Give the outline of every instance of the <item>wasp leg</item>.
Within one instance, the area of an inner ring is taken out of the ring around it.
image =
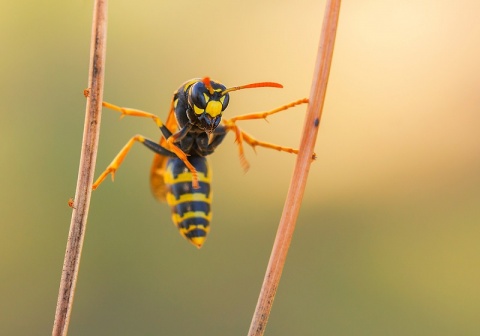
[[[235,133],[237,146],[238,146],[239,152],[240,161],[243,169],[246,171],[249,169],[249,165],[248,161],[245,156],[243,146],[243,142],[245,142],[252,147],[255,152],[257,146],[276,150],[289,153],[298,154],[298,150],[290,147],[286,147],[258,140],[254,138],[254,137],[243,131],[234,123],[227,122],[225,126],[227,130],[231,130]]]
[[[110,109],[122,113],[121,118],[128,116],[144,117],[153,119],[159,128],[160,127],[164,126],[164,125],[160,118],[155,115],[151,113],[136,109],[121,107],[107,102],[103,102],[102,105],[105,107]]]
[[[116,156],[105,170],[97,179],[92,186],[92,189],[95,190],[104,180],[110,173],[114,181],[114,175],[116,171],[122,163],[131,148],[135,142],[139,142],[143,144],[150,149],[157,153],[161,155],[168,156],[176,156],[176,154],[170,151],[156,143],[139,135],[135,135],[137,136],[132,137]]]
[[[207,153],[209,154],[213,153],[213,152],[216,148],[218,146],[222,143],[228,131],[224,125],[219,125],[214,131],[210,139],[210,141],[207,148],[209,152]]]
[[[243,137],[242,132],[238,126],[233,122],[229,120],[223,120],[225,128],[228,131],[233,131],[235,134],[235,141],[237,144],[239,152],[239,156],[241,165],[245,172],[249,170],[249,164],[246,158],[244,153],[243,142]]]
[[[242,136],[243,140],[244,141],[252,147],[255,152],[256,150],[256,146],[258,146],[275,150],[289,153],[298,154],[298,149],[296,149],[289,147],[281,146],[274,144],[257,140],[253,137],[247,133],[243,131],[240,131]]]
[[[249,163],[245,157],[243,145],[243,140],[254,149],[258,146],[273,149],[280,151],[297,154],[299,150],[288,147],[285,147],[261,141],[257,140],[253,137],[240,129],[236,124],[236,121],[241,120],[266,119],[270,115],[283,111],[298,105],[308,103],[308,99],[304,98],[282,106],[272,110],[242,115],[224,120],[224,124],[227,131],[234,131],[236,138],[235,140],[239,150],[239,155],[242,167],[246,172],[249,168]]]
[[[153,119],[156,124],[160,129],[162,133],[166,139],[166,146],[168,150],[176,154],[185,164],[187,168],[191,171],[192,175],[192,185],[194,189],[198,189],[199,185],[197,172],[193,165],[188,161],[187,156],[179,147],[173,143],[185,135],[182,130],[172,135],[172,133],[163,123],[160,118],[155,115],[151,113],[140,110],[128,108],[121,107],[107,102],[103,102],[102,105],[105,107],[121,113],[123,113],[121,117],[128,116],[144,117]],[[129,148],[125,150],[128,152]],[[171,108],[174,106],[172,104]],[[129,146],[127,144],[125,147]]]

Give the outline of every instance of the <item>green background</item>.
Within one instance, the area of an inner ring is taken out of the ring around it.
[[[325,106],[316,149],[318,159],[313,165],[291,249],[265,335],[480,335],[480,131],[480,6],[478,1],[361,1],[344,1]],[[257,155],[247,148],[251,169],[244,175],[239,163],[232,134],[210,159],[214,170],[214,215],[211,234],[200,251],[182,239],[171,222],[167,206],[156,202],[150,194],[148,180],[152,154],[137,144],[112,182],[108,179],[93,195],[69,335],[246,335],[256,302],[295,160],[292,155],[258,148]],[[92,1],[5,1],[0,1],[0,152],[0,335],[47,335],[51,332],[71,212],[66,200],[74,196],[85,108],[82,90],[87,87]],[[166,116],[172,93],[184,80],[208,75],[231,87],[257,81],[278,81],[286,88],[246,90],[232,93],[227,116],[266,110],[308,95],[325,5],[323,1],[252,1],[233,2],[213,1],[110,1],[104,100]],[[151,121],[134,118],[120,120],[115,112],[104,111],[96,176],[101,172],[130,137],[137,133],[156,139],[160,134]],[[257,138],[297,148],[302,130],[305,108],[299,107],[263,121],[244,121],[240,125]]]

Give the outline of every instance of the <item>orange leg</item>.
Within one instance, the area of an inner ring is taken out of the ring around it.
[[[110,173],[113,181],[115,173],[123,161],[129,151],[133,145],[135,141],[144,142],[145,139],[141,135],[137,135],[132,137],[112,161],[109,165],[97,179],[92,186],[93,191],[98,188],[98,187],[104,180]]]
[[[137,135],[130,140],[119,153],[112,162],[92,186],[95,190],[110,172],[113,180],[115,172],[118,168],[135,141],[138,141],[144,143],[145,139],[143,136]],[[159,117],[151,113],[135,109],[121,107],[107,102],[103,102],[102,105],[108,108],[121,113],[121,117],[128,116],[144,117],[153,119],[156,124],[159,128],[165,128],[168,130]],[[175,134],[166,139],[165,145],[167,149],[174,153],[184,162],[186,166],[192,173],[193,180],[192,181],[193,188],[198,189],[199,187],[197,172],[195,168],[190,163],[187,158],[187,155],[177,146],[173,143],[176,139]],[[173,108],[172,104],[171,108]]]
[[[150,118],[154,120],[158,127],[162,127],[163,126],[163,122],[155,115],[151,113],[135,109],[121,107],[107,102],[103,102],[102,105],[105,107],[110,109],[122,113],[121,118],[125,117],[126,116],[130,116],[145,117]]]
[[[245,157],[243,146],[243,140],[254,149],[258,146],[273,149],[280,151],[297,154],[299,149],[294,149],[289,147],[285,147],[266,142],[260,141],[243,131],[236,125],[236,121],[241,120],[264,119],[273,114],[278,113],[292,107],[302,104],[308,103],[308,99],[301,99],[269,111],[247,114],[234,117],[230,119],[226,119],[223,121],[226,128],[228,130],[234,131],[239,152],[240,161],[242,166],[245,171],[249,169],[249,164]]]

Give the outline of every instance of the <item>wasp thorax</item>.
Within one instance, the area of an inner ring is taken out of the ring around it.
[[[222,113],[228,105],[229,99],[228,93],[222,94],[222,92],[227,88],[223,85],[212,81],[208,82],[208,87],[203,81],[199,81],[190,87],[188,94],[189,111],[187,111],[187,115],[191,123],[203,130],[212,133],[221,121]]]

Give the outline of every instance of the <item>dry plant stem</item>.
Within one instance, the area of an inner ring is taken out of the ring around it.
[[[250,336],[258,336],[263,335],[271,309],[293,234],[302,199],[311,162],[324,102],[332,58],[341,0],[331,0],[327,3],[314,73],[304,129],[299,152],[287,197],[264,280],[248,334]]]
[[[94,6],[94,12],[92,30],[89,75],[88,85],[89,91],[86,108],[86,112],[79,170],[73,210],[63,267],[52,335],[56,336],[67,335],[80,261],[86,226],[91,194],[94,169],[96,160],[103,95],[104,73],[106,46],[107,0],[96,0]]]

